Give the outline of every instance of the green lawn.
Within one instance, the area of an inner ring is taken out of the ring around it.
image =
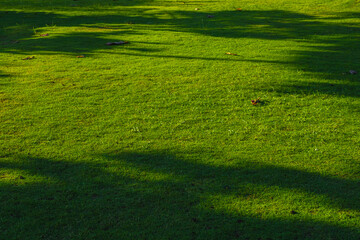
[[[130,239],[213,239],[276,240],[281,239],[360,240],[360,0],[210,0],[206,1],[170,0],[0,0],[0,239]],[[105,43],[128,40],[129,44],[110,46]],[[260,103],[252,105],[251,101],[260,97]],[[359,74],[349,74],[354,69]]]

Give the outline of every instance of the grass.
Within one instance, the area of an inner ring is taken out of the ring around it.
[[[49,0],[2,0],[0,7],[0,239],[351,239],[360,240],[360,98],[360,76],[348,74],[350,69],[360,71],[360,26],[359,1],[350,0],[286,0],[203,1]],[[131,42],[121,46],[106,46],[107,42],[120,40]],[[250,100],[260,98],[261,102],[254,107]],[[227,51],[238,55],[226,55]]]

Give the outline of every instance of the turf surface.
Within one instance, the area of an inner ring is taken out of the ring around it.
[[[1,0],[0,8],[0,239],[337,239],[360,240],[360,74],[351,74],[349,70],[360,71],[360,4],[358,0],[242,0],[201,1],[49,0]],[[129,41],[129,44],[108,46],[107,42]],[[251,100],[259,98],[260,102],[253,106]]]

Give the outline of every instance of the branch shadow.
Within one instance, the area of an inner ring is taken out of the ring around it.
[[[9,77],[11,75],[7,74],[2,74],[0,71],[0,78],[3,77]]]
[[[0,87],[2,86],[6,86],[9,85],[10,81],[7,79],[5,79],[9,77],[12,75],[2,72],[1,70],[0,72]],[[3,101],[0,97],[0,104]],[[0,95],[2,93],[0,88]]]
[[[262,214],[274,199],[284,197],[270,191],[270,195],[263,199],[261,190],[271,190],[272,185],[282,189],[297,189],[328,198],[332,205],[344,210],[348,209],[359,210],[359,181],[354,181],[329,177],[303,171],[273,166],[266,166],[249,163],[236,167],[213,166],[206,164],[198,163],[193,159],[180,159],[178,155],[165,152],[146,153],[138,152],[121,152],[95,155],[102,160],[87,162],[75,162],[37,157],[19,157],[16,161],[10,162],[0,161],[2,171],[0,176],[3,181],[10,177],[6,172],[13,172],[24,177],[11,179],[6,183],[0,183],[0,199],[2,203],[0,223],[1,233],[8,239],[19,239],[23,237],[41,239],[97,239],[101,238],[108,239],[238,239],[358,239],[360,235],[359,229],[344,226],[334,223],[298,218],[304,212],[286,217],[267,217]],[[235,204],[228,209],[221,209],[216,202],[208,200],[212,196],[223,198],[232,197],[241,201],[264,201],[259,213],[241,212]],[[314,205],[326,204],[318,202]]]

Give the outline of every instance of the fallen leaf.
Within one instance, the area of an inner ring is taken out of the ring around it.
[[[84,58],[86,56],[82,55],[80,55],[75,57],[79,58]]]
[[[120,45],[127,44],[130,42],[126,41],[120,41],[116,42],[109,42],[105,44],[107,45]]]
[[[43,37],[48,36],[50,35],[47,33],[46,34],[42,34],[39,36]]]
[[[230,55],[232,55],[237,56],[238,54],[228,52],[225,54]]]
[[[21,60],[28,60],[35,59],[35,56],[30,56],[32,57],[27,57]]]
[[[349,70],[349,73],[353,75],[357,74],[357,71],[353,70]]]
[[[255,100],[251,100],[252,105],[255,105],[259,103],[260,101],[260,96],[259,98]]]
[[[235,10],[239,11],[242,11],[242,8],[238,8]]]

